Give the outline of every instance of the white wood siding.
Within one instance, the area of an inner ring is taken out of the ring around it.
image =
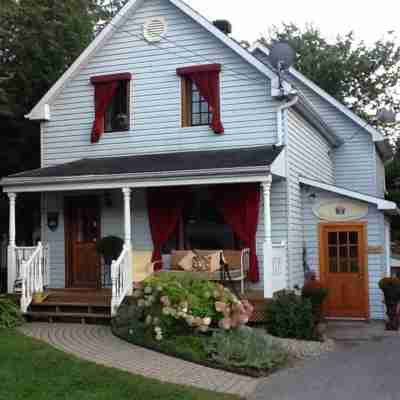
[[[68,82],[51,107],[52,120],[42,124],[43,166],[55,165],[86,157],[121,156],[133,154],[189,150],[229,148],[271,144],[276,142],[276,105],[269,95],[269,80],[230,49],[170,3],[160,0],[149,0],[119,29],[76,76]],[[207,127],[181,128],[181,97],[180,80],[176,74],[176,67],[207,63],[222,63],[221,96],[222,117],[225,128],[225,135],[216,135]],[[90,133],[94,115],[94,89],[89,81],[91,76],[130,71],[133,75],[131,87],[131,131],[125,132],[105,133],[98,144],[90,144]],[[181,47],[165,41],[157,45],[150,45],[142,39],[142,25],[148,18],[155,16],[164,16],[168,25],[167,39]]]
[[[380,155],[379,154],[375,149],[376,169],[377,191],[376,195],[381,198],[385,198],[386,187],[385,166]]]
[[[303,206],[304,236],[304,240],[307,250],[307,262],[311,269],[319,273],[319,225],[320,221],[311,210],[315,202],[310,201],[308,194],[304,189],[302,192]],[[368,268],[370,307],[370,317],[373,319],[384,319],[384,308],[382,302],[382,296],[378,284],[379,280],[384,276],[386,259],[385,255],[368,254]],[[369,211],[367,217],[358,221],[366,221],[368,224],[368,246],[385,245],[384,230],[384,215],[373,205],[369,205]],[[344,198],[338,195],[315,189],[311,189],[315,193],[317,197],[315,201],[319,202],[339,200]]]
[[[334,170],[334,163],[330,155],[331,147],[324,137],[298,114],[291,110],[287,114],[287,128],[288,132],[287,145],[287,167],[288,173],[287,184],[288,240],[289,286],[302,285],[304,280],[303,265],[303,247],[304,243],[303,232],[303,220],[301,194],[301,188],[299,182],[300,175],[331,184],[335,183]]]
[[[292,81],[296,89],[300,90],[301,92],[314,107],[324,120],[345,143],[334,151],[335,173],[335,178],[337,186],[346,188],[375,196],[377,192],[375,156],[375,145],[371,138],[370,134],[325,100],[306,86],[301,82],[293,78]]]

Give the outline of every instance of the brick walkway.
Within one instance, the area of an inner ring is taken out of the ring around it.
[[[203,389],[246,396],[253,392],[259,380],[201,366],[187,362],[132,345],[117,338],[112,334],[109,327],[93,325],[32,323],[24,325],[21,330],[24,334],[46,342],[61,350],[75,355],[81,358],[101,364],[159,380],[176,384],[193,386]]]

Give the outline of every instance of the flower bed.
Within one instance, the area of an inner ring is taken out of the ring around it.
[[[219,284],[203,280],[195,279],[191,276],[172,276],[161,274],[148,280],[143,284],[135,287],[133,295],[120,309],[118,315],[113,321],[113,333],[134,344],[138,345],[204,365],[252,376],[265,376],[285,364],[287,360],[287,353],[264,333],[245,326],[254,310],[247,301],[240,301],[231,291]]]

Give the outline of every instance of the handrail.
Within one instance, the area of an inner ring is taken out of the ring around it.
[[[111,315],[115,316],[119,307],[122,303],[125,297],[131,292],[132,288],[132,273],[131,250],[129,246],[125,245],[124,246],[120,256],[116,261],[112,261],[111,268],[112,291],[111,308]]]
[[[28,261],[22,261],[21,270],[21,281],[22,285],[21,296],[21,309],[22,313],[26,313],[32,301],[34,293],[42,292],[44,291],[43,256],[43,247],[40,241],[34,252],[31,256]]]

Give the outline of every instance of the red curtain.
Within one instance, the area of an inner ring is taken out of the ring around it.
[[[161,261],[162,259],[161,250],[163,246],[170,238],[178,226],[179,222],[182,218],[183,209],[188,199],[189,193],[186,188],[175,187],[170,188],[156,188],[147,190],[147,204],[151,234],[154,248],[153,255],[153,261]],[[161,262],[156,265],[155,269],[159,270],[163,267]]]
[[[112,82],[96,83],[95,86],[95,118],[92,129],[91,138],[91,143],[97,143],[104,132],[104,123],[105,113],[113,98],[118,88],[119,82],[117,81],[110,81]]]
[[[218,208],[222,214],[225,221],[232,229],[234,233],[250,250],[250,264],[249,277],[251,281],[256,283],[260,281],[258,262],[256,251],[256,236],[258,224],[260,204],[260,190],[258,184],[248,183],[243,184],[213,186],[211,189],[212,193]]]
[[[106,111],[117,91],[118,87],[120,81],[127,81],[131,80],[131,73],[122,73],[118,74],[114,74],[97,76],[91,77],[91,82],[95,87],[95,118],[92,129],[91,138],[91,143],[97,143],[104,132],[104,119]]]
[[[220,134],[224,133],[224,128],[221,120],[220,103],[220,82],[219,78],[221,69],[221,64],[213,64],[209,65],[189,67],[177,69],[177,75],[184,76],[191,80],[197,87],[201,96],[207,101],[212,113],[212,120],[210,126],[214,131],[215,133]]]

